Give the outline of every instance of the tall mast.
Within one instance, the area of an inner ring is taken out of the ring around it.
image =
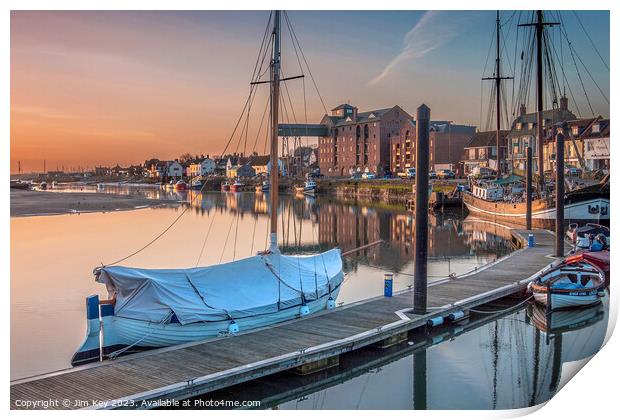
[[[543,71],[543,57],[544,27],[557,25],[560,23],[554,22],[544,22],[543,10],[536,11],[536,22],[529,24],[522,24],[518,26],[535,26],[536,32],[536,40],[537,70],[536,74],[537,82],[537,138],[538,168],[540,191],[542,192],[545,184],[544,175],[544,152],[543,123],[543,80],[544,76]]]
[[[512,77],[501,77],[501,67],[500,63],[501,61],[500,38],[500,22],[499,9],[496,13],[496,68],[494,77],[487,77],[482,80],[495,80],[496,100],[496,139],[497,179],[501,178],[502,174],[501,159],[502,159],[501,152],[501,82],[504,79],[512,79]]]
[[[537,147],[538,155],[538,167],[539,181],[541,188],[540,192],[542,193],[545,184],[544,175],[544,158],[543,119],[543,76],[543,54],[542,50],[543,36],[543,12],[539,9],[537,12],[536,39],[537,51],[537,137],[538,143]]]
[[[273,39],[273,55],[271,63],[270,81],[271,89],[270,94],[272,125],[271,126],[272,131],[271,135],[270,158],[271,167],[270,172],[270,199],[271,197],[270,250],[277,250],[277,233],[278,227],[277,216],[279,203],[278,190],[279,175],[278,154],[278,119],[279,101],[280,79],[280,11],[276,10],[272,35]]]

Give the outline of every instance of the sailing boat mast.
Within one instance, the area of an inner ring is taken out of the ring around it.
[[[540,190],[541,194],[544,189],[545,182],[544,177],[544,152],[543,123],[543,80],[544,76],[543,71],[543,57],[544,27],[559,25],[559,22],[544,22],[543,10],[536,11],[536,22],[528,24],[521,24],[517,26],[535,26],[536,32],[536,42],[537,70],[536,74],[537,80],[537,142],[538,164],[538,170]]]
[[[273,251],[277,249],[277,232],[278,226],[277,219],[277,215],[279,203],[278,190],[279,175],[278,154],[278,120],[280,85],[280,11],[276,10],[274,14],[274,23],[272,35],[273,39],[273,55],[271,63],[270,82],[271,87],[270,94],[271,109],[272,127],[270,153],[270,164],[271,162],[270,177],[271,220],[270,227],[270,250]]]
[[[483,78],[483,80],[495,80],[496,100],[496,153],[497,165],[496,178],[500,179],[502,175],[501,157],[501,85],[501,81],[505,79],[512,79],[512,77],[501,77],[501,67],[500,62],[501,62],[500,39],[500,22],[499,9],[496,14],[496,65],[495,76]]]

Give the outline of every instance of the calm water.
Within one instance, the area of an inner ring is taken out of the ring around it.
[[[602,346],[607,328],[608,298],[602,304],[586,309],[553,313],[549,324],[544,318],[544,309],[536,305],[523,305],[500,314],[476,314],[460,325],[435,329],[431,335],[419,333],[410,337],[409,342],[388,350],[364,349],[342,356],[340,366],[310,376],[300,376],[286,372],[203,396],[198,400],[260,401],[262,408],[295,409],[504,409],[521,408],[539,404],[549,400]],[[513,301],[503,303],[503,307],[483,308],[497,311],[515,306]],[[199,406],[194,399],[189,406]]]
[[[102,286],[93,282],[92,269],[102,263],[109,263],[133,252],[158,234],[189,206],[185,215],[161,240],[122,264],[143,267],[191,267],[229,261],[251,255],[265,248],[268,235],[268,195],[252,193],[176,193],[150,188],[106,187],[106,191],[125,193],[129,191],[155,198],[170,195],[179,202],[164,208],[142,209],[130,211],[16,218],[11,218],[11,378],[15,379],[69,367],[70,358],[85,337],[85,297],[93,293],[106,294]],[[338,246],[345,251],[383,238],[384,244],[366,250],[362,256],[346,260],[345,269],[348,274],[339,296],[339,303],[348,303],[383,294],[383,272],[396,272],[394,289],[404,289],[411,285],[413,221],[410,213],[367,205],[339,203],[325,198],[283,196],[280,209],[280,245],[284,252],[310,252]],[[457,215],[431,219],[429,240],[430,248],[429,274],[431,282],[452,273],[465,273],[511,251],[512,247],[507,229]]]

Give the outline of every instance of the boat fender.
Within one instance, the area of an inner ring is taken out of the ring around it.
[[[335,300],[330,296],[328,300],[327,301],[326,306],[328,310],[334,309],[336,305],[335,302]]]
[[[448,315],[448,319],[452,322],[461,319],[465,316],[465,313],[462,311],[458,311]]]
[[[229,325],[228,328],[228,332],[231,334],[235,334],[239,332],[239,327],[237,323],[233,320]]]
[[[435,327],[443,324],[444,322],[444,318],[440,316],[434,318],[432,318],[427,321],[427,326],[431,327]]]
[[[309,307],[305,304],[303,304],[300,308],[300,315],[303,316],[308,315],[310,312]]]

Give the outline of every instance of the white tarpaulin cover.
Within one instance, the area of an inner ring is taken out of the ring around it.
[[[187,269],[141,269],[117,266],[103,267],[97,280],[116,293],[115,316],[155,322],[161,322],[174,313],[181,324],[203,321],[217,321],[271,313],[302,303],[302,294],[307,301],[326,295],[340,285],[343,279],[341,250],[335,249],[318,255],[306,256],[283,255],[278,252],[262,256],[255,256],[224,264]]]

